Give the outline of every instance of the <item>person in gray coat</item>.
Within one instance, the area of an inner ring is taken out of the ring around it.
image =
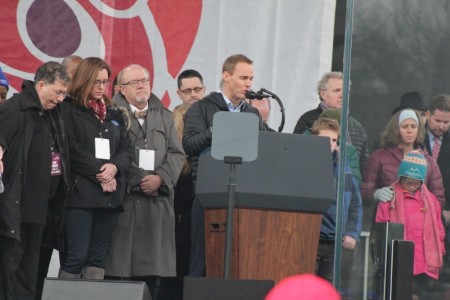
[[[184,164],[185,156],[172,117],[172,113],[163,107],[160,101],[155,95],[151,94],[149,71],[140,65],[130,65],[122,70],[118,75],[119,92],[114,96],[113,101],[128,112],[130,121],[128,133],[128,137],[135,151],[134,162],[126,169],[126,177],[128,181],[127,192],[124,201],[124,212],[120,214],[110,246],[106,264],[106,275],[112,277],[120,277],[129,280],[145,281],[149,287],[153,299],[163,299],[164,281],[160,278],[176,276],[174,200],[174,187]],[[155,285],[159,281],[158,290]]]

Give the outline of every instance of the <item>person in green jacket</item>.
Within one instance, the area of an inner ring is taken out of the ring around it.
[[[356,149],[349,141],[346,145],[346,157],[349,165],[351,169],[353,175],[358,183],[358,187],[360,187],[362,182],[362,177],[360,169],[360,159]],[[319,118],[328,118],[336,120],[340,126],[341,120],[341,109],[333,108],[328,108],[323,111],[319,116]],[[311,135],[311,129],[309,129],[302,134]]]

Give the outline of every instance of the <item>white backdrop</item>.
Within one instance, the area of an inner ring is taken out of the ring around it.
[[[204,75],[205,83],[209,91],[217,90],[221,77],[222,61],[231,54],[242,53],[254,61],[255,75],[253,90],[258,90],[263,87],[275,93],[283,102],[286,112],[286,122],[283,132],[291,132],[301,114],[317,106],[318,100],[316,89],[317,82],[322,74],[330,70],[331,66],[334,24],[335,1],[325,0],[306,1],[294,0],[259,0],[255,1],[226,0],[222,1],[205,1],[199,30],[193,47],[184,67],[197,69]],[[282,117],[277,103],[272,101],[272,112],[268,123],[276,130]],[[179,101],[174,101],[171,106],[179,104]],[[211,37],[218,38],[215,43]]]

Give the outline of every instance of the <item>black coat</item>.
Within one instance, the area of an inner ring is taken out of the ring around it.
[[[71,99],[66,99],[63,105],[63,110],[64,120],[67,125],[69,138],[72,185],[73,190],[68,202],[67,207],[85,208],[121,208],[126,188],[125,181],[125,168],[131,163],[133,153],[129,142],[127,138],[127,132],[122,112],[117,107],[107,107],[105,119],[103,123],[98,119],[92,109],[79,106],[75,106],[70,103]],[[96,179],[96,175],[100,172],[100,167],[106,163],[112,163],[117,167],[118,171],[115,177],[117,184],[117,190],[111,193],[107,192],[103,192],[100,182]],[[99,159],[95,157],[95,138],[104,138],[109,140],[110,152],[111,156],[109,160]]]
[[[25,81],[22,87],[22,92],[15,95],[4,104],[0,106],[0,144],[7,149],[3,157],[4,169],[3,180],[5,187],[4,193],[0,194],[0,234],[20,240],[20,225],[22,221],[22,203],[30,192],[27,188],[27,180],[31,177],[39,178],[40,182],[49,189],[51,179],[50,170],[51,140],[42,141],[42,160],[47,160],[49,164],[47,169],[33,169],[33,173],[27,171],[30,163],[28,159],[30,148],[34,133],[38,127],[46,127],[48,131],[51,125],[55,133],[54,139],[58,146],[61,157],[62,171],[62,176],[56,193],[52,199],[36,197],[27,201],[35,201],[34,206],[40,208],[35,216],[40,224],[45,224],[47,218],[52,221],[46,225],[51,226],[56,235],[60,235],[62,231],[63,218],[67,196],[69,192],[69,148],[62,119],[59,105],[50,111],[44,113],[39,98],[32,81]],[[48,120],[44,122],[41,118],[45,115]]]
[[[350,139],[348,142],[352,144],[356,149],[358,153],[360,160],[360,167],[363,168],[369,156],[367,135],[364,129],[360,123],[356,119],[349,115],[348,120],[348,135]],[[323,110],[322,106],[320,105],[316,108],[304,113],[299,119],[294,129],[293,133],[302,134],[313,126],[314,122],[318,119]]]
[[[446,210],[450,209],[450,167],[449,169],[450,161],[450,133],[443,134],[443,136],[437,163],[441,172],[444,187],[446,203],[445,201],[445,207],[441,208]],[[430,146],[428,131],[425,140],[425,147],[429,155],[432,156],[432,150]]]
[[[195,102],[188,110],[184,118],[183,147],[186,154],[192,158],[192,166],[191,166],[194,185],[195,187],[198,165],[198,156],[205,150],[211,147],[212,139],[212,134],[213,118],[215,113],[221,111],[229,111],[229,109],[222,94],[217,92],[212,92],[200,101]],[[248,112],[256,114],[260,118],[259,129],[261,131],[265,131],[258,110],[246,102],[244,102],[240,110],[242,112]]]

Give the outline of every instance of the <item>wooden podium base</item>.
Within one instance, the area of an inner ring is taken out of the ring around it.
[[[272,280],[276,283],[286,277],[297,274],[315,272],[316,259],[322,215],[309,213],[238,208],[234,210],[233,239],[233,246],[231,274],[233,279],[249,279]],[[224,267],[224,256],[226,221],[226,209],[205,209],[206,267],[208,277],[223,277]]]

